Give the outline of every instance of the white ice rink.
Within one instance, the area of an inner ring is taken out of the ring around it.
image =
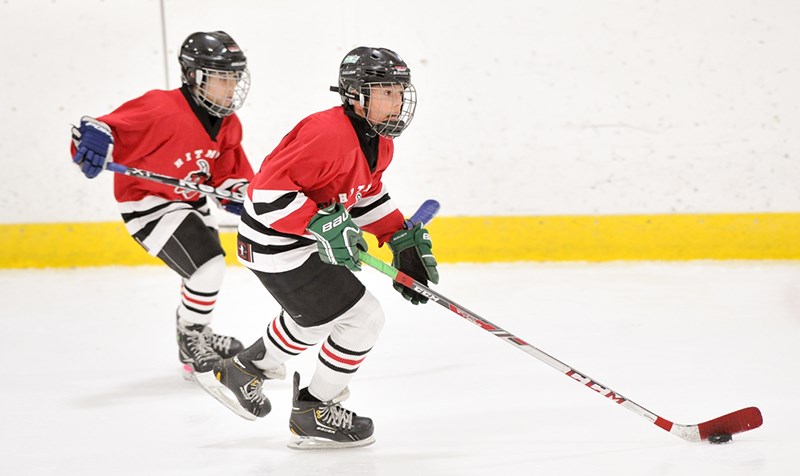
[[[291,386],[289,379],[265,385],[274,411],[257,423],[241,420],[180,375],[172,318],[179,294],[178,278],[165,267],[0,271],[3,376],[0,397],[0,475],[349,475],[796,475],[800,420],[800,262],[738,263],[700,262],[674,264],[650,263],[445,265],[438,291],[661,416],[679,423],[699,423],[746,406],[757,405],[765,416],[762,428],[738,435],[727,446],[684,442],[439,306],[412,307],[393,291],[388,278],[368,268],[359,275],[384,305],[388,321],[381,338],[353,380],[347,407],[375,419],[377,443],[369,447],[352,450],[301,452],[286,449]],[[219,301],[214,329],[253,342],[277,311],[277,306],[244,267],[230,267]],[[306,384],[316,361],[315,348],[288,363],[289,372],[299,370]]]

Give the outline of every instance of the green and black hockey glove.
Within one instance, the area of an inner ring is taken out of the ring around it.
[[[308,231],[316,237],[320,257],[322,261],[329,264],[345,266],[352,271],[357,271],[361,269],[361,263],[358,251],[367,251],[368,246],[359,227],[353,223],[349,214],[342,204],[337,203],[319,211],[312,219],[308,226]]]
[[[432,253],[432,245],[428,231],[420,223],[409,229],[404,229],[396,232],[388,242],[393,254],[392,266],[426,286],[429,280],[435,284],[439,282],[439,275],[437,269],[437,262]],[[394,288],[413,304],[425,303],[429,300],[424,296],[394,281]]]

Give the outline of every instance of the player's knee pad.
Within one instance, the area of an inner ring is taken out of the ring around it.
[[[350,309],[333,321],[334,325],[330,338],[334,343],[356,351],[368,351],[376,341],[385,323],[385,315],[379,302],[370,292],[366,291],[363,297]]]
[[[333,328],[329,336],[322,344],[318,358],[317,369],[309,386],[309,390],[313,395],[322,400],[330,400],[343,392],[353,375],[358,369],[377,340],[385,320],[384,314],[379,302],[367,291],[364,296],[350,309],[333,321]]]
[[[185,286],[197,292],[218,292],[221,286],[224,276],[226,268],[224,256],[218,255],[209,260],[198,268],[189,278],[184,279]]]

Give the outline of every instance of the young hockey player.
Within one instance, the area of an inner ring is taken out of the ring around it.
[[[297,448],[365,446],[373,442],[373,421],[340,406],[348,394],[347,386],[376,341],[385,319],[381,306],[352,272],[360,269],[359,250],[366,250],[362,229],[376,236],[380,244],[388,243],[394,254],[393,265],[422,283],[438,282],[438,273],[427,230],[420,225],[408,227],[401,212],[394,205],[382,183],[382,175],[393,159],[393,141],[408,126],[415,112],[416,96],[408,66],[395,52],[384,48],[358,47],[347,54],[340,64],[338,88],[343,105],[319,112],[302,120],[265,160],[250,185],[239,228],[238,259],[251,269],[284,310],[269,325],[263,337],[233,358],[216,365],[212,376],[204,375],[207,390],[229,408],[245,418],[264,417],[272,408],[261,387],[266,378],[283,378],[285,361],[321,341],[316,370],[307,387],[299,389],[300,376],[295,372],[290,430],[295,436],[289,447]],[[414,304],[427,301],[424,297],[398,285],[398,290]],[[235,401],[225,388],[234,393]]]
[[[233,39],[222,31],[193,33],[183,42],[179,55],[183,86],[172,91],[154,90],[124,104],[109,114],[96,118],[83,116],[79,127],[73,127],[73,160],[88,178],[95,178],[109,161],[242,193],[254,174],[241,145],[242,128],[235,111],[241,107],[249,89],[249,76],[246,57]],[[135,240],[150,254],[159,258],[182,277],[181,301],[177,311],[177,337],[180,360],[188,372],[209,372],[214,364],[239,352],[243,346],[236,338],[213,333],[209,326],[225,270],[224,252],[221,247],[215,218],[211,215],[206,197],[194,191],[121,175],[114,175],[114,191],[126,228]],[[219,201],[219,205],[231,213],[241,214],[241,203]]]

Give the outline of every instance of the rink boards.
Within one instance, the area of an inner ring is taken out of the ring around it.
[[[437,258],[441,262],[579,261],[652,260],[662,261],[763,259],[800,260],[800,213],[753,213],[749,214],[693,214],[558,216],[517,216],[439,217],[429,225]],[[0,224],[0,268],[29,268],[155,264],[160,262],[145,253],[126,232],[121,222],[100,222],[94,223],[40,224]],[[235,230],[225,228],[221,234],[228,262],[235,263]],[[376,241],[368,235],[371,252],[385,260],[390,256],[385,247],[378,250]]]

